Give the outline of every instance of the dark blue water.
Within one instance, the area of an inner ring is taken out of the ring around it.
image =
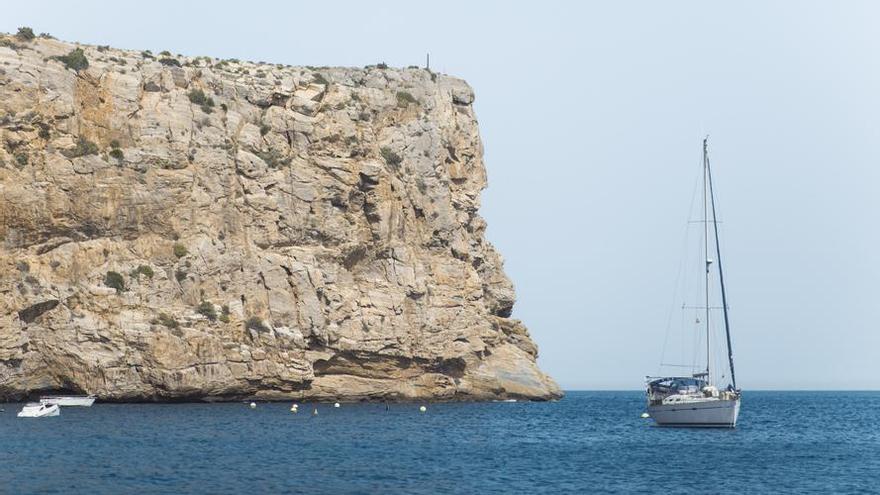
[[[880,392],[746,392],[737,430],[658,429],[638,417],[644,408],[640,392],[571,392],[557,403],[429,404],[427,413],[419,414],[417,404],[391,405],[387,412],[382,404],[345,404],[339,409],[320,404],[318,417],[310,416],[311,406],[302,406],[298,415],[289,413],[289,404],[261,403],[255,411],[242,404],[97,404],[91,408],[65,408],[59,418],[16,419],[19,404],[5,404],[0,417],[0,492],[5,493],[330,493],[583,493],[588,492],[719,493],[880,493]]]

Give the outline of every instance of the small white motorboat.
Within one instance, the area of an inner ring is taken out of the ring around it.
[[[96,397],[92,395],[79,395],[75,396],[47,396],[41,397],[40,402],[41,404],[55,405],[67,407],[71,406],[90,407],[95,402]]]
[[[53,404],[31,403],[27,403],[17,415],[17,417],[28,418],[35,418],[56,416],[60,416],[60,409],[58,405]]]

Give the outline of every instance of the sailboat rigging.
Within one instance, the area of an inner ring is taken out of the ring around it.
[[[704,269],[703,306],[699,308],[704,310],[702,321],[697,317],[696,322],[704,324],[706,343],[706,366],[704,371],[696,372],[689,376],[647,377],[647,391],[648,413],[658,426],[711,427],[735,427],[740,407],[741,392],[736,385],[730,328],[729,310],[721,260],[721,249],[718,231],[717,212],[708,151],[708,137],[703,140],[702,169],[702,217],[703,229],[702,250]],[[717,267],[727,351],[730,374],[730,383],[722,392],[717,388],[712,373],[711,322],[711,310],[716,308],[711,305],[712,267]],[[714,237],[714,253],[710,252],[710,237]],[[710,235],[710,222],[713,226]]]

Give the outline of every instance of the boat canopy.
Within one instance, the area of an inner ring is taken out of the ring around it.
[[[650,392],[662,395],[667,395],[678,394],[683,395],[700,393],[701,390],[709,384],[705,379],[690,377],[662,377],[660,378],[650,378],[648,384],[648,388]]]

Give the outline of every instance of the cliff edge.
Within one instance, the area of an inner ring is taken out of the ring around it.
[[[246,397],[316,400],[388,400],[553,399],[562,396],[558,386],[536,366],[537,349],[522,323],[510,318],[515,296],[500,257],[484,237],[486,224],[478,214],[480,192],[487,184],[471,88],[463,81],[422,69],[296,67],[78,45],[40,37],[0,35],[0,399],[18,399],[44,391],[87,392],[106,400],[229,400]]]

